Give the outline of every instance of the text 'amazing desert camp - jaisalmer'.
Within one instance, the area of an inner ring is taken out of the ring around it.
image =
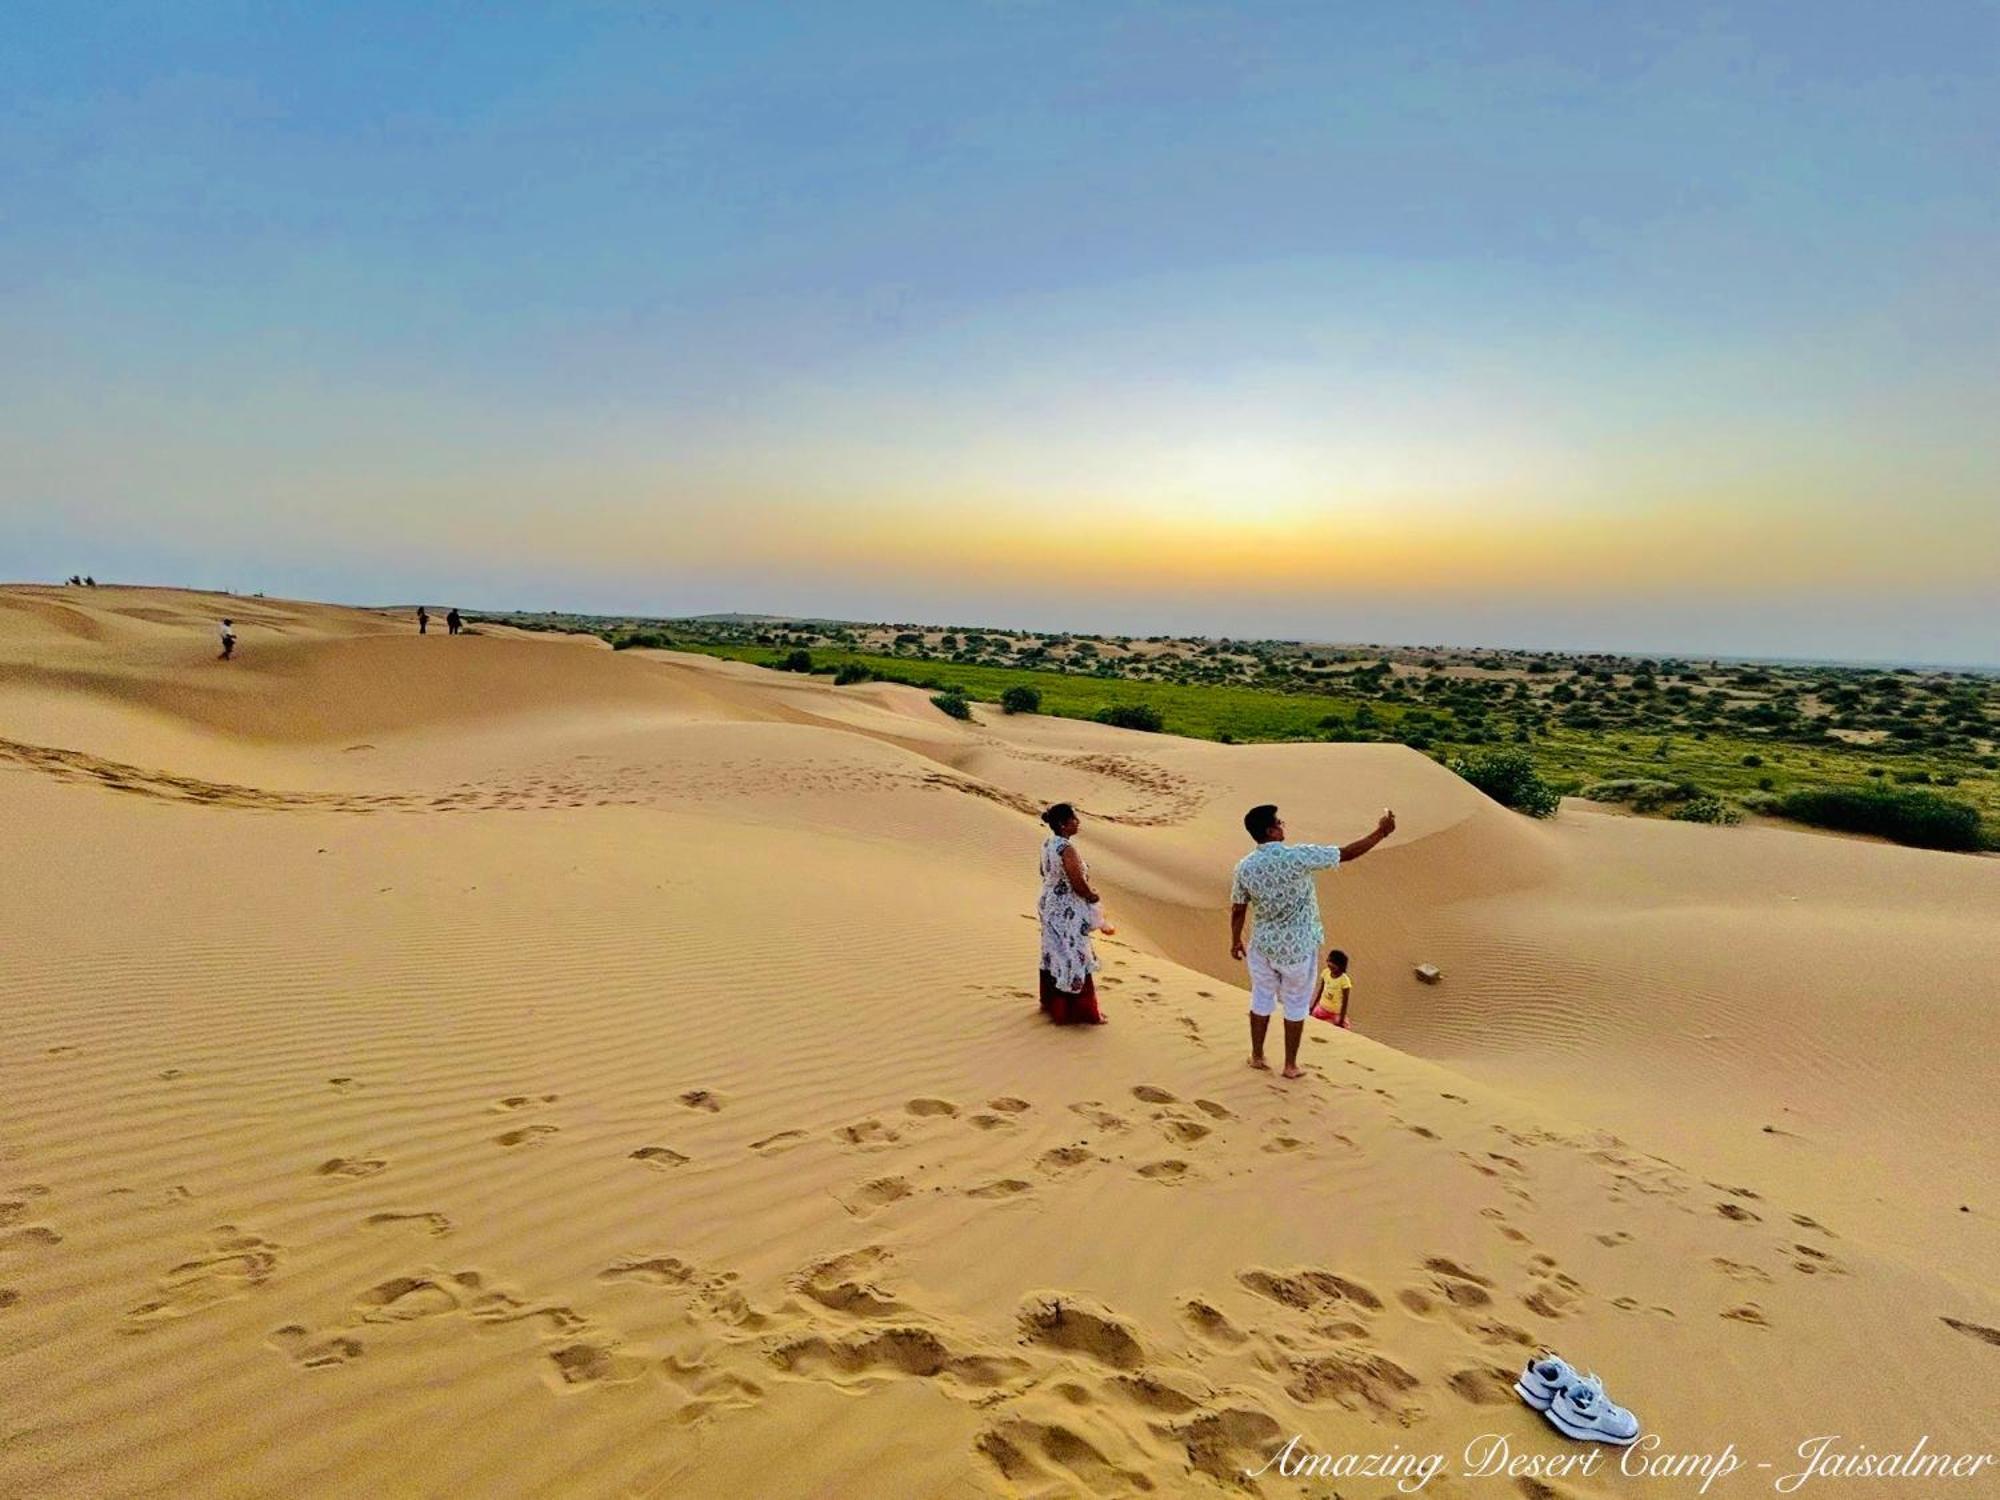
[[[2000,1008],[1999,302],[2000,17],[1991,5],[1045,3],[242,7],[17,6],[0,60],[0,1012],[0,1495],[87,1500],[861,1500],[1104,1497],[1985,1500],[2000,1494]]]

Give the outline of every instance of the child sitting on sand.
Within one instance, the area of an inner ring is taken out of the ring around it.
[[[1353,983],[1347,974],[1348,958],[1343,950],[1334,949],[1329,951],[1311,1012],[1313,1017],[1330,1022],[1344,1029],[1349,1029],[1348,1006]]]

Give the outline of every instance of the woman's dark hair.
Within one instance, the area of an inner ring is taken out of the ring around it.
[[[1058,830],[1061,825],[1075,816],[1074,807],[1066,801],[1049,806],[1041,815],[1042,821],[1053,831]]]
[[[1244,817],[1244,826],[1254,840],[1263,843],[1278,821],[1278,807],[1274,804],[1261,804],[1251,809]]]

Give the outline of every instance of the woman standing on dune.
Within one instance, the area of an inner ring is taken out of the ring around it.
[[[1041,817],[1051,832],[1040,855],[1041,892],[1038,906],[1041,926],[1040,1005],[1055,1024],[1103,1024],[1095,993],[1094,974],[1099,966],[1091,937],[1093,931],[1113,932],[1104,922],[1098,895],[1090,884],[1087,865],[1072,841],[1080,823],[1073,806],[1060,802],[1047,809]]]

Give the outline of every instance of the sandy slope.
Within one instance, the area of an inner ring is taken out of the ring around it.
[[[331,607],[110,588],[0,591],[0,999],[8,1019],[0,1065],[0,1492],[51,1495],[858,1495],[1331,1493],[1329,1482],[1240,1481],[1293,1432],[1321,1451],[1447,1451],[1499,1431],[1523,1454],[1566,1449],[1501,1383],[1538,1342],[1601,1370],[1675,1452],[1737,1450],[1776,1463],[1819,1432],[1872,1446],[1995,1447],[1979,1392],[1999,1370],[1991,978],[2000,864],[1785,832],[1664,826],[1580,812],[1531,825],[1399,747],[1218,747],[1035,718],[952,725],[909,689],[833,687],[724,664],[507,634],[417,639],[400,619]],[[1226,882],[1245,804],[1271,798],[1300,834],[1350,838],[1393,802],[1399,838],[1326,885],[1333,934],[1355,954],[1362,1036],[1313,1030],[1310,1079],[1292,1088],[1242,1067],[1240,974],[1224,951]],[[1062,795],[1086,808],[1085,846],[1126,927],[1106,949],[1110,1026],[1081,1034],[1044,1027],[1032,1005],[1034,805]],[[1440,1477],[1427,1495],[1692,1494],[1610,1473],[1546,1483]],[[1821,1481],[1808,1494],[1993,1494],[1970,1486]],[[212,662],[212,619],[226,606],[244,628],[240,662]],[[1769,1494],[1771,1474],[1748,1469],[1709,1493]],[[1448,970],[1435,990],[1408,976],[1426,958]]]

